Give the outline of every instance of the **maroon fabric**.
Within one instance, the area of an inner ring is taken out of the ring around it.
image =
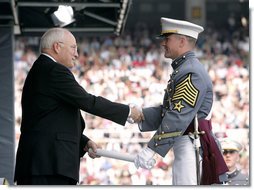
[[[201,185],[205,185],[216,184],[222,183],[219,180],[219,176],[227,172],[229,170],[228,169],[221,153],[214,138],[211,133],[212,128],[211,121],[209,120],[199,120],[199,131],[205,131],[205,134],[200,136],[201,137],[200,139],[203,152],[202,171],[201,181]]]
[[[202,144],[203,156],[202,168],[201,185],[204,185],[217,184],[221,183],[219,180],[219,176],[227,172],[229,170],[228,169],[221,153],[214,138],[211,133],[212,128],[211,121],[209,120],[200,119],[199,122],[199,131],[205,131],[205,134],[200,136],[201,146]],[[183,135],[188,135],[190,131],[192,134],[194,131],[194,119],[190,124],[186,130]]]

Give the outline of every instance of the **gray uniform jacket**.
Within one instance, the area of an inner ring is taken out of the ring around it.
[[[236,171],[230,174],[227,174],[228,178],[228,185],[249,185],[249,180],[248,176],[242,173],[240,169],[239,171],[238,168]]]
[[[148,143],[148,147],[157,153],[164,157],[171,148],[172,148],[174,141],[182,135],[193,120],[197,113],[199,119],[205,119],[211,111],[213,100],[212,82],[206,70],[196,57],[192,51],[186,53],[172,62],[173,72],[171,75],[165,92],[163,105],[156,107],[143,108],[143,112],[145,119],[139,127],[142,132],[157,130],[153,137]]]

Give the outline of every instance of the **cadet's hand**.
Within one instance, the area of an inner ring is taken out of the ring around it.
[[[97,158],[101,156],[97,156],[96,153],[97,148],[100,148],[96,143],[91,140],[89,140],[86,145],[84,149],[87,153],[88,152],[89,157],[93,159],[96,158]],[[91,149],[91,151],[88,150]]]
[[[137,169],[140,167],[146,169],[150,169],[154,166],[156,162],[154,158],[153,160],[153,156],[155,155],[155,152],[149,148],[147,147],[142,150],[142,151],[137,154],[135,158],[134,163]]]
[[[144,120],[144,116],[141,108],[136,105],[132,105],[131,103],[130,107],[130,111],[131,113],[129,117],[128,118],[128,122],[131,123],[138,123]]]

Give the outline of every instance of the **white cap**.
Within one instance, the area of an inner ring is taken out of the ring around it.
[[[238,152],[242,150],[242,145],[238,142],[234,140],[228,138],[224,138],[226,139],[223,139],[220,141],[222,149],[225,150],[234,150],[238,151]]]
[[[174,33],[184,35],[195,38],[196,40],[198,37],[199,33],[203,31],[204,29],[203,27],[186,21],[179,20],[167,18],[162,17],[161,20],[162,30],[160,35],[158,36],[160,37],[164,36],[166,34],[170,33]]]

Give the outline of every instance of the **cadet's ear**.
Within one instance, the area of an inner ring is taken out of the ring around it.
[[[237,162],[241,161],[240,160],[240,155],[241,154],[237,153]]]
[[[185,36],[180,36],[180,40],[179,38],[180,44],[179,45],[181,48],[185,46],[187,42],[187,40]]]

